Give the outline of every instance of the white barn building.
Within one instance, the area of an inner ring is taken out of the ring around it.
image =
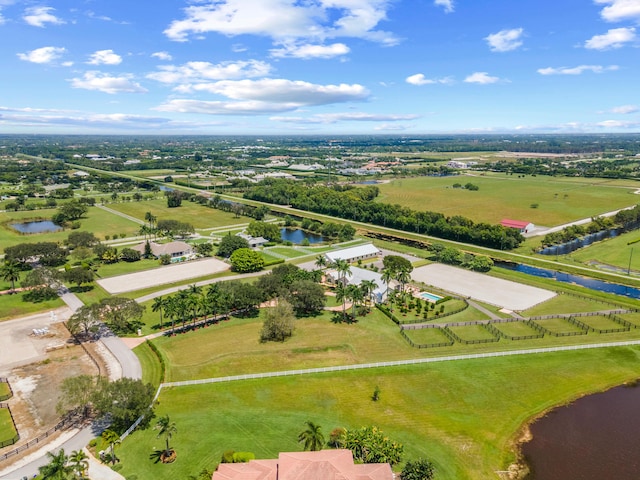
[[[368,244],[325,253],[325,257],[331,264],[337,260],[344,260],[350,263],[362,260],[378,257],[382,252],[372,244]]]

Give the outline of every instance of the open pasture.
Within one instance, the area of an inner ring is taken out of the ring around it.
[[[125,234],[126,236],[137,235],[140,225],[134,222],[94,206],[89,208],[85,216],[80,219],[80,228],[76,230],[67,229],[55,232],[22,235],[7,224],[43,219],[50,219],[58,210],[52,209],[34,211],[0,212],[0,249],[23,243],[50,242],[63,242],[72,231],[85,231],[92,232],[98,238],[103,240],[106,234],[110,236]]]
[[[452,341],[446,335],[441,328],[422,328],[420,329],[413,329],[403,330],[406,336],[417,345],[422,345],[444,343],[448,343]]]
[[[463,326],[450,326],[447,328],[462,340],[465,341],[492,341],[495,339],[494,335],[481,325],[467,325]]]
[[[517,322],[493,323],[492,324],[495,328],[504,334],[510,337],[521,337],[534,335],[538,335],[540,333],[532,327],[521,321],[515,321]]]
[[[552,226],[590,217],[636,204],[640,199],[632,194],[638,187],[628,182],[617,180],[559,178],[544,176],[520,178],[516,175],[478,174],[443,177],[419,177],[399,179],[377,186],[380,190],[379,202],[398,204],[422,211],[426,210],[440,212],[447,216],[460,215],[478,222],[498,223],[505,218],[528,221],[537,225]],[[475,191],[452,187],[454,183],[478,185],[479,190]]]
[[[583,329],[571,323],[565,318],[551,318],[549,319],[545,319],[535,320],[535,323],[543,327],[553,335],[583,334],[587,333]]]
[[[577,320],[591,328],[595,329],[596,331],[617,330],[622,329],[625,327],[619,323],[618,323],[613,320],[608,316],[604,315],[597,315],[593,316],[586,316],[576,317],[576,321]]]
[[[635,230],[614,238],[595,243],[587,247],[582,248],[560,258],[576,261],[583,264],[603,265],[609,265],[617,268],[620,273],[627,273],[629,266],[632,271],[639,272],[640,268],[640,231]],[[545,256],[545,258],[555,258],[551,256]]]
[[[514,441],[522,424],[552,406],[568,402],[582,394],[598,391],[637,378],[638,347],[617,348],[447,362],[425,365],[362,370],[163,389],[157,409],[158,417],[168,414],[179,430],[171,442],[178,455],[178,461],[169,465],[156,464],[149,456],[163,445],[155,430],[136,431],[118,450],[124,477],[137,476],[138,480],[175,479],[197,474],[203,468],[215,468],[224,450],[251,451],[259,458],[275,458],[280,451],[300,451],[297,436],[308,419],[320,425],[325,438],[334,427],[358,428],[364,425],[377,425],[391,438],[404,444],[406,460],[427,457],[435,462],[439,480],[484,480],[496,477],[495,471],[504,470],[514,459]],[[380,400],[372,402],[371,395],[377,385],[380,390]],[[549,383],[549,378],[561,380]]]
[[[0,443],[13,439],[17,432],[14,427],[9,410],[5,408],[0,408]]]
[[[112,203],[107,206],[112,209],[134,217],[144,221],[146,212],[150,212],[159,220],[175,220],[191,224],[197,229],[219,227],[241,223],[245,223],[251,220],[244,217],[237,218],[234,214],[207,207],[194,202],[184,201],[180,207],[172,208],[168,208],[166,199],[161,198],[153,200],[146,200],[138,202]]]
[[[528,317],[533,316],[571,313],[599,311],[611,308],[617,308],[615,306],[586,298],[566,294],[564,295],[558,295],[535,306],[522,312],[523,315]]]

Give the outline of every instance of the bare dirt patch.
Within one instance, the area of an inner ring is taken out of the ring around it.
[[[60,397],[60,387],[65,378],[83,374],[98,375],[98,370],[92,360],[80,346],[72,343],[68,332],[62,324],[55,324],[50,327],[49,339],[54,341],[60,348],[47,352],[45,360],[12,369],[9,380],[15,394],[8,402],[21,437],[20,441],[14,448],[43,433],[57,423],[61,417],[56,410],[56,406]]]

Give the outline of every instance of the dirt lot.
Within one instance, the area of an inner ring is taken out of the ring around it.
[[[97,375],[98,369],[81,346],[70,343],[68,331],[61,323],[50,325],[50,331],[46,339],[52,344],[61,347],[46,353],[46,359],[27,365],[14,368],[8,377],[14,393],[13,397],[7,401],[22,439],[13,448],[21,445],[43,433],[57,423],[60,417],[56,410],[56,406],[58,402],[60,386],[65,378],[82,374]],[[96,354],[92,353],[93,357],[100,360]],[[90,343],[89,352],[94,347]],[[105,371],[104,365],[101,370]]]

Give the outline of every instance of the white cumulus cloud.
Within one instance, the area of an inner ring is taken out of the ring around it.
[[[122,61],[122,57],[114,52],[114,51],[110,49],[108,50],[101,50],[97,51],[90,55],[89,60],[87,63],[93,65],[119,65]]]
[[[309,117],[289,116],[278,116],[270,117],[270,120],[288,123],[299,124],[303,123],[308,124],[333,124],[346,121],[371,122],[393,122],[411,120],[421,117],[416,114],[373,114],[361,112],[345,112],[341,113],[317,114]]]
[[[348,46],[342,43],[334,43],[329,45],[311,44],[303,44],[299,45],[289,44],[284,45],[280,48],[270,50],[271,56],[277,58],[299,58],[303,59],[320,58],[331,58],[348,54],[350,50]]]
[[[185,99],[173,99],[155,108],[159,111],[185,113],[195,113],[217,115],[246,115],[269,114],[293,110],[297,107],[290,105],[256,101],[239,102],[217,101],[208,101]]]
[[[450,13],[454,11],[454,4],[453,0],[434,0],[435,5],[444,7],[444,9],[446,13]]]
[[[581,65],[574,67],[549,67],[538,69],[537,72],[542,75],[580,75],[585,72],[602,73],[608,71],[614,71],[620,68],[616,65],[605,66],[597,65]]]
[[[640,126],[640,122],[636,121],[630,121],[610,120],[606,120],[601,122],[596,123],[597,126],[609,129],[629,129],[631,128],[636,129]]]
[[[167,37],[176,41],[186,41],[191,36],[214,32],[230,36],[246,34],[266,36],[275,40],[316,39],[322,40],[339,37],[364,38],[386,44],[395,44],[398,40],[393,34],[377,29],[378,24],[385,19],[391,0],[310,0],[303,2],[295,0],[203,0],[184,9],[184,19],[174,20],[164,32]]]
[[[64,20],[60,19],[50,12],[56,11],[54,8],[45,6],[38,6],[36,7],[31,7],[26,9],[23,19],[27,24],[38,27],[45,27],[46,23],[55,24],[65,24]]]
[[[168,52],[164,51],[158,51],[160,52],[155,52],[151,54],[152,59],[153,58],[158,58],[159,60],[166,61],[171,61],[172,57]]]
[[[640,111],[640,107],[636,105],[623,105],[612,108],[610,111],[611,113],[620,114],[628,114],[635,113],[639,111]]]
[[[611,22],[617,22],[627,20],[633,20],[640,21],[640,2],[637,0],[595,0],[596,4],[608,5],[601,11],[601,15],[604,20]]]
[[[500,81],[500,77],[491,76],[486,72],[475,72],[464,79],[464,82],[468,83],[485,84],[491,84],[496,83]]]
[[[603,50],[619,48],[623,47],[627,43],[634,41],[636,39],[635,28],[630,27],[628,28],[617,28],[608,30],[606,34],[598,35],[593,36],[593,37],[585,42],[585,48],[590,49]]]
[[[406,83],[418,86],[433,84],[448,84],[453,83],[453,79],[450,77],[437,78],[435,79],[426,78],[424,74],[419,73],[410,76],[405,79]]]
[[[125,93],[145,93],[148,91],[138,83],[134,81],[130,75],[114,76],[96,71],[90,71],[85,73],[82,78],[75,78],[71,79],[71,85],[74,88],[98,91],[110,94]]]
[[[489,35],[485,38],[491,50],[495,52],[505,52],[515,50],[523,44],[522,37],[524,32],[523,28],[518,28],[514,29],[505,29]]]
[[[268,63],[255,60],[247,60],[249,61],[226,62],[222,62],[218,64],[213,64],[209,62],[196,61],[188,62],[182,65],[164,65],[158,67],[159,71],[148,74],[147,78],[167,84],[189,84],[207,82],[214,80],[222,80],[237,79],[266,76],[270,73],[271,67]]]
[[[48,64],[60,58],[66,51],[66,49],[62,47],[46,46],[23,53],[18,53],[17,55],[21,60],[39,64]]]

